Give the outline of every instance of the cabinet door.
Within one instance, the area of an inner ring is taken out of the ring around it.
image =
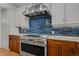
[[[19,53],[20,48],[19,47],[20,45],[19,40],[19,36],[15,36],[13,41],[14,47],[14,51],[15,51]]]
[[[75,52],[74,48],[66,47],[62,48],[60,50],[60,55],[63,56],[75,56]]]
[[[56,55],[57,56],[70,56],[75,55],[75,51],[74,46],[75,48],[75,42],[71,42],[67,41],[55,40],[56,39],[52,40],[54,39],[48,39],[48,56],[52,56]]]
[[[75,53],[76,56],[79,56],[79,42],[76,42]]]
[[[13,50],[14,46],[13,47],[14,42],[13,41],[13,37],[11,36],[9,36],[9,46],[10,50]]]
[[[75,50],[71,50],[74,48],[68,48],[56,47],[48,47],[48,56],[74,56],[79,54],[75,54]],[[77,51],[79,51],[78,49]]]
[[[57,4],[59,3],[54,3],[56,4],[52,4],[52,25],[59,24],[63,24],[64,14],[64,4],[62,3]]]
[[[59,54],[59,48],[56,43],[56,42],[50,39],[48,39],[48,56],[58,56]]]
[[[79,48],[76,48],[75,51],[75,55],[78,56],[79,56]]]
[[[48,47],[48,56],[58,56],[59,54],[59,49],[56,47]]]
[[[66,15],[67,23],[79,23],[79,4],[77,3],[67,3],[66,6]]]
[[[14,51],[19,53],[20,51],[20,47],[19,40],[19,36],[10,35],[9,38],[10,36],[9,41],[9,46],[10,50]]]

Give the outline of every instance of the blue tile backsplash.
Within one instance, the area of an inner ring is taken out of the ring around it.
[[[50,29],[51,25],[51,17],[49,16],[36,16],[38,17],[30,18],[29,23],[29,28],[31,33],[44,34],[51,34],[51,27]]]
[[[74,28],[64,28],[66,27],[62,28],[53,29],[55,34],[53,35],[68,35],[72,36],[75,35],[79,35],[79,28],[78,27]]]
[[[42,34],[52,34],[52,31],[54,31],[54,35],[63,35],[61,36],[66,35],[73,35],[71,36],[75,35],[79,35],[79,27],[71,28],[70,26],[69,28],[65,27],[59,28],[52,28],[51,23],[51,16],[36,16],[38,17],[33,17],[29,19],[29,29],[19,27],[19,33],[25,33],[23,34],[27,33],[31,33]]]
[[[51,34],[52,29],[51,28],[51,16],[50,15],[46,16],[46,15],[43,16],[39,15],[41,16],[31,17],[29,20],[29,29],[28,30],[24,28],[19,27],[19,33],[30,33],[43,34]]]

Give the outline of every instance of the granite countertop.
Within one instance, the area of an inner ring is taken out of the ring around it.
[[[45,38],[50,39],[61,40],[70,41],[79,42],[79,37],[77,36],[63,36],[51,35],[47,35],[47,37]],[[27,35],[25,34],[20,34],[23,35]]]
[[[49,35],[45,38],[56,40],[60,40],[71,41],[79,42],[79,37],[77,36],[65,36],[53,35]],[[23,36],[28,34],[16,34],[19,36]],[[14,34],[13,34],[11,35],[16,35]],[[36,35],[38,35],[37,33]]]
[[[47,38],[50,39],[57,40],[61,40],[72,41],[79,42],[79,37],[67,36],[59,36],[51,35]]]

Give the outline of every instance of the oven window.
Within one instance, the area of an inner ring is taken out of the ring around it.
[[[44,56],[45,54],[44,47],[34,45],[23,43],[21,43],[21,51],[22,51],[35,55],[40,56]]]

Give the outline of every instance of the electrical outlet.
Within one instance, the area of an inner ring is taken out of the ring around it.
[[[54,31],[52,31],[52,34],[54,34]]]

